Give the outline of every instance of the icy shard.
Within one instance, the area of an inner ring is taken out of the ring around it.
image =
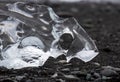
[[[84,30],[78,23],[75,18],[64,18],[66,19],[61,18],[55,14],[53,10],[49,7],[44,5],[40,5],[28,3],[18,2],[17,3],[11,4],[7,4],[8,8],[7,10],[0,10],[0,60],[0,66],[3,66],[9,68],[19,69],[25,67],[42,66],[47,60],[50,56],[54,57],[55,58],[63,54],[66,56],[67,60],[68,61],[75,57],[79,58],[85,62],[87,62],[93,59],[98,53],[97,47],[96,46],[94,42],[88,35]]]

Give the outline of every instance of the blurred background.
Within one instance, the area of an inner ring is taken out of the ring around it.
[[[72,3],[85,2],[93,2],[102,3],[106,2],[119,3],[120,1],[120,0],[0,0],[0,1],[5,2],[14,2],[18,1],[29,2],[39,2],[40,3],[47,2],[60,4],[61,3]]]

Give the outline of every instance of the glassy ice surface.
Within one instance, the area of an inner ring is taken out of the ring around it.
[[[88,35],[84,30],[73,17],[64,19],[57,16],[51,8],[43,5],[32,4],[28,3],[16,2],[18,3],[11,4],[7,4],[8,8],[8,10],[0,10],[0,59],[0,66],[3,66],[9,68],[19,69],[25,67],[33,67],[40,66],[44,65],[44,64],[50,56],[55,58],[63,54],[66,56],[68,62],[69,61],[73,58],[76,57],[84,61],[85,62],[87,62],[93,59],[98,53],[98,51],[94,42]]]

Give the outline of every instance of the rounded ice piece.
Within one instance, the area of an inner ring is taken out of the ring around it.
[[[34,46],[39,48],[44,49],[45,47],[42,41],[38,38],[34,36],[30,36],[25,38],[21,41],[21,46],[23,47],[30,46]]]
[[[49,7],[44,5],[40,5],[32,3],[27,3],[19,2],[12,4],[8,4],[8,9],[6,10],[0,10],[0,58],[0,66],[3,66],[9,68],[19,69],[25,67],[42,66],[47,60],[50,56],[56,58],[61,55],[64,54],[66,57],[69,62],[72,58],[76,57],[84,61],[85,62],[87,62],[91,60],[96,56],[98,55],[98,50],[94,42],[85,31],[78,23],[74,17],[68,18],[61,18],[55,14],[53,10]]]

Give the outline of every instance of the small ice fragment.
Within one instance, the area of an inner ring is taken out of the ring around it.
[[[91,60],[99,54],[98,50],[94,42],[85,31],[78,23],[75,18],[67,18],[63,19],[56,15],[52,9],[52,8],[42,5],[33,5],[33,6],[22,2],[18,2],[16,3],[7,5],[9,6],[8,11],[2,10],[0,11],[1,15],[5,15],[8,16],[8,19],[4,19],[0,24],[0,32],[1,30],[0,39],[0,49],[2,60],[0,60],[0,66],[3,66],[8,68],[11,69],[11,68],[18,69],[26,67],[34,67],[43,66],[49,57],[53,57],[56,58],[61,55],[64,54],[66,57],[68,62],[69,61],[75,57],[80,59],[85,62],[87,62]],[[5,36],[7,36],[8,39],[7,40]],[[8,46],[4,46],[4,44],[6,45]],[[11,41],[9,41],[10,38]]]
[[[67,61],[69,61],[74,57],[78,58],[85,62],[89,62],[90,61],[95,57],[97,57],[95,56],[99,53],[94,51],[95,50],[91,50],[85,51],[84,50],[77,53],[77,54],[73,56],[69,56],[67,57]]]

